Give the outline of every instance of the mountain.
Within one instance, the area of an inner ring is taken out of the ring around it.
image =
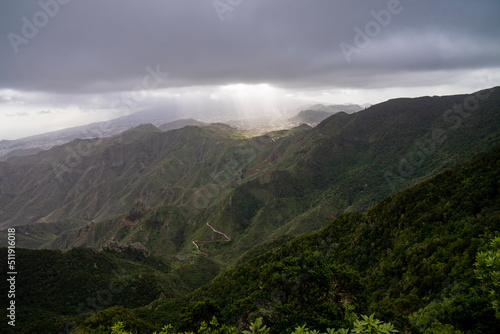
[[[139,112],[139,113],[108,121],[94,123],[82,126],[74,127],[33,136],[28,137],[15,140],[4,140],[0,142],[0,161],[5,160],[12,156],[18,156],[37,153],[37,152],[70,142],[76,139],[88,139],[109,137],[120,133],[130,128],[146,123],[150,123],[155,121],[160,124],[171,118],[164,115],[163,117],[151,115],[151,113],[145,112]]]
[[[357,112],[363,109],[360,105],[330,105],[326,106],[321,104],[316,104],[303,107],[306,109],[301,110],[298,114],[293,117],[287,120],[293,124],[299,124],[303,123],[314,126],[332,115],[339,112],[343,112],[349,114]]]
[[[295,116],[289,119],[290,122],[295,123],[301,123],[310,124],[308,125],[314,124],[314,125],[333,115],[335,113],[325,111],[313,110],[304,110],[300,112]]]
[[[196,125],[197,126],[205,126],[208,124],[203,122],[202,122],[192,119],[180,119],[178,120],[160,125],[158,128],[163,131],[168,131],[177,129],[182,128],[189,125],[192,126]]]
[[[47,250],[36,251],[24,249],[16,249],[16,263],[23,263],[16,280],[16,310],[18,315],[13,333],[51,333],[66,332],[69,328],[76,327],[76,323],[82,321],[88,314],[115,305],[126,305],[130,307],[144,306],[159,298],[173,298],[181,296],[211,281],[220,271],[219,264],[202,257],[193,258],[181,268],[174,268],[175,264],[149,255],[141,251],[140,245],[131,245],[118,249],[112,247],[98,252],[87,248],[76,248],[66,252]],[[1,333],[10,333],[13,329],[4,322],[0,326]],[[0,286],[7,289],[6,284],[2,280]],[[6,248],[1,250],[6,254]],[[2,264],[2,269],[8,269]]]
[[[149,123],[159,127],[164,131],[176,129],[189,125],[206,125],[205,123],[191,119],[180,119],[193,113],[188,108],[169,104],[161,109],[146,109],[114,119],[60,130],[13,140],[0,140],[0,162],[12,156],[19,156],[31,154],[70,142],[76,139],[86,139],[112,137],[130,128]],[[269,131],[276,128],[284,126],[285,115],[278,120],[274,119],[263,121],[264,115],[258,119],[248,120],[242,115],[236,115],[233,107],[226,103],[219,102],[214,105],[210,104],[205,106],[207,110],[204,115],[205,119],[218,119],[236,125],[240,124],[242,128],[252,131],[262,133],[259,128],[265,128]],[[331,111],[340,106],[328,106],[317,105],[313,107]],[[362,107],[351,105],[345,105],[346,110],[354,110]]]
[[[139,319],[157,325],[170,323],[183,330],[187,324],[182,320],[193,316],[195,307],[214,305],[208,314],[198,314],[198,321],[216,316],[231,324],[247,324],[248,320],[261,315],[273,333],[282,333],[304,323],[323,331],[328,327],[345,326],[343,303],[347,303],[359,312],[370,314],[374,311],[382,320],[394,322],[399,330],[412,333],[421,333],[437,321],[468,333],[496,333],[500,328],[492,310],[491,296],[483,290],[474,273],[475,254],[487,246],[491,238],[500,232],[498,221],[500,213],[500,146],[388,198],[363,213],[352,213],[341,215],[320,231],[300,236],[291,240],[278,240],[273,244],[257,246],[245,261],[229,269],[204,287],[180,299],[154,302],[151,308],[156,312],[133,311],[134,317],[123,317],[123,321],[137,324]],[[86,325],[91,328],[97,324],[90,321]],[[113,313],[106,316],[110,320]]]
[[[183,331],[214,315],[225,322],[246,327],[249,321],[260,316],[277,332],[285,332],[293,325],[306,323],[319,329],[347,326],[344,302],[361,314],[371,314],[396,324],[399,329],[418,334],[437,321],[476,333],[497,333],[489,296],[475,280],[472,265],[476,252],[486,249],[487,242],[498,232],[498,163],[500,139],[500,87],[471,94],[391,100],[352,114],[336,113],[313,128],[305,125],[256,137],[224,124],[189,126],[165,132],[151,124],[144,124],[109,138],[79,139],[30,156],[12,157],[0,164],[0,244],[7,247],[7,227],[16,226],[16,247],[51,248],[42,250],[18,250],[26,279],[19,286],[34,286],[33,301],[23,292],[19,305],[34,305],[20,308],[19,313],[29,314],[30,323],[20,322],[34,333],[39,331],[42,318],[45,332],[58,332],[65,323],[78,323],[80,332],[103,331],[122,319],[131,331],[150,332],[170,322]],[[109,267],[134,266],[128,274],[137,285],[131,285],[129,296],[144,296],[139,305],[121,297],[81,314],[77,307],[103,295],[115,278],[98,270]],[[98,259],[109,251],[119,257],[131,250],[140,250],[122,260]],[[72,284],[81,279],[91,282],[80,291]],[[486,149],[490,151],[465,163],[460,162]],[[63,308],[58,307],[51,300],[63,301]],[[94,248],[79,254],[78,247]],[[67,272],[69,279],[56,284]]]
[[[500,146],[496,146],[429,179],[387,198],[363,213],[346,213],[334,219],[321,230],[292,238],[283,236],[255,246],[234,265],[200,288],[177,296],[166,286],[173,274],[170,264],[154,258],[144,258],[143,253],[106,253],[83,249],[75,249],[68,252],[21,250],[18,259],[28,270],[21,279],[32,288],[19,296],[22,314],[31,314],[29,322],[21,318],[22,332],[59,331],[67,324],[76,324],[75,333],[97,333],[108,330],[118,321],[123,321],[129,331],[143,333],[161,330],[164,324],[172,324],[175,330],[196,330],[202,321],[210,321],[214,315],[221,322],[238,327],[248,328],[249,321],[261,316],[272,333],[285,333],[303,323],[322,332],[327,328],[349,327],[350,312],[369,314],[374,313],[382,320],[393,322],[398,330],[410,333],[421,333],[430,328],[446,328],[469,333],[497,333],[500,328],[495,318],[490,295],[474,275],[474,264],[477,252],[487,249],[490,240],[500,232]],[[216,273],[218,269],[208,262],[211,257],[198,253],[190,258],[207,272]],[[108,291],[111,302],[93,307],[91,297],[101,295]],[[111,289],[99,290],[99,284],[105,286],[111,281],[126,288],[110,294]],[[78,313],[76,307],[83,302],[89,313]],[[49,300],[44,298],[48,286],[54,294]],[[54,282],[60,271],[65,273],[63,281]],[[117,268],[115,278],[105,268]],[[84,282],[83,288],[71,288],[76,283]],[[161,297],[150,303],[151,299],[163,293]],[[7,270],[3,261],[0,270]],[[114,306],[102,310],[101,306]],[[103,280],[94,282],[93,277]]]
[[[171,323],[179,330],[188,330],[190,325],[184,319],[194,321],[208,320],[215,316],[227,323],[235,325],[248,324],[248,320],[261,315],[273,333],[283,333],[303,323],[323,331],[328,327],[346,326],[343,303],[347,303],[357,311],[369,314],[374,312],[382,319],[393,322],[399,330],[414,333],[422,332],[436,321],[454,326],[458,330],[471,333],[497,333],[500,327],[494,316],[490,295],[482,289],[473,272],[475,255],[487,245],[492,237],[500,231],[498,220],[500,213],[500,147],[490,151],[404,191],[386,199],[364,213],[352,213],[341,215],[320,231],[300,236],[289,241],[277,240],[275,244],[256,246],[263,251],[254,251],[245,261],[227,270],[207,285],[180,299],[155,301],[147,310],[141,307],[120,319],[140,329],[139,321],[144,321],[152,326]],[[106,324],[117,313],[112,311],[101,318],[101,322],[89,321],[79,328],[90,330],[100,324]],[[194,313],[195,309],[204,307],[207,313]]]
[[[70,142],[76,139],[87,139],[111,137],[131,128],[144,124],[150,123],[158,126],[163,125],[178,118],[179,112],[170,106],[170,108],[162,109],[148,109],[136,112],[131,114],[107,121],[93,123],[86,125],[74,127],[42,134],[14,140],[4,140],[0,141],[0,161],[5,160],[11,156],[17,156],[31,154]],[[182,124],[182,119],[178,124]]]
[[[350,114],[363,110],[363,107],[360,106],[356,104],[334,105],[312,104],[314,105],[306,105],[301,108],[301,111],[306,110],[310,110],[326,112],[333,114],[334,113],[340,112],[344,112],[348,114]]]
[[[78,141],[29,157],[12,158],[0,165],[0,199],[2,206],[0,221],[3,227],[17,225],[30,236],[26,241],[30,246],[66,249],[78,245],[98,248],[120,231],[118,242],[141,242],[155,253],[181,257],[192,252],[193,240],[218,240],[217,242],[197,243],[201,251],[226,263],[231,263],[254,245],[287,234],[295,235],[316,230],[328,224],[332,217],[349,211],[362,211],[395,192],[433,175],[465,158],[500,142],[499,123],[500,88],[469,95],[391,100],[351,115],[343,113],[334,114],[314,128],[304,126],[288,131],[274,132],[263,136],[253,137],[220,123],[204,127],[187,127],[164,133],[151,125],[144,131],[131,130],[135,135],[124,135],[107,139]],[[60,230],[60,234],[41,233],[40,224],[30,228],[26,222],[57,223],[60,228],[62,221],[72,222],[73,229]],[[457,108],[476,96],[484,97],[473,111],[459,114]],[[172,212],[178,212],[175,226],[169,224]],[[220,231],[231,238],[230,244],[224,235],[213,230]],[[91,221],[103,222],[92,226]]]
[[[240,132],[224,125],[216,124],[202,128],[195,126],[164,132],[150,124],[141,126],[128,130],[117,136],[101,139],[79,140],[41,152],[33,156],[13,157],[4,162],[0,162],[0,202],[2,206],[0,213],[0,223],[2,227],[38,222],[55,222],[69,219],[73,221],[89,221],[103,219],[128,212],[136,201],[146,201],[151,205],[183,203],[198,186],[210,180],[210,174],[223,167],[224,158],[229,146],[247,145]]]
[[[0,156],[0,161],[4,161],[13,156],[19,156],[32,155],[37,153],[43,150],[43,148],[39,147],[35,147],[31,148],[21,148],[17,149],[13,148],[12,150],[8,149],[5,150],[5,152],[9,151],[6,153],[1,157]]]

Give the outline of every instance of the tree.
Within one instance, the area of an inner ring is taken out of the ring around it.
[[[325,331],[328,333],[323,333],[317,330],[311,330],[304,325],[296,327],[292,334],[344,334],[355,333],[382,334],[389,334],[397,332],[391,323],[386,323],[374,318],[373,314],[370,316],[362,315],[362,321],[357,318],[353,324],[354,328],[351,332],[349,329],[343,329],[335,330],[330,328]],[[214,316],[209,323],[203,321],[197,332],[199,334],[237,334],[238,332],[236,328],[219,323],[217,319]],[[270,330],[263,322],[262,318],[257,318],[252,324],[251,322],[249,329],[242,332],[244,334],[268,334]],[[126,334],[123,322],[117,322],[112,328],[111,334]],[[164,326],[160,333],[155,332],[154,334],[175,334],[177,333],[169,331],[173,328],[171,325]],[[194,334],[194,332],[184,332],[179,334]],[[461,333],[459,332],[449,332],[452,333]]]
[[[263,324],[262,318],[257,318],[250,326],[250,331],[243,331],[243,334],[267,334],[269,331],[269,329],[264,325]]]
[[[124,326],[123,322],[117,322],[117,323],[113,325],[111,329],[112,329],[111,334],[126,334],[128,333],[124,330]]]
[[[500,236],[493,239],[490,244],[489,250],[485,252],[478,252],[475,265],[476,269],[474,271],[477,278],[481,281],[484,288],[489,292],[496,315],[497,318],[500,318]]]

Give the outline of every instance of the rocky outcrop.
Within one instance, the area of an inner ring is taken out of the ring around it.
[[[139,253],[146,257],[150,257],[151,256],[151,252],[143,245],[139,242],[137,242],[130,244],[119,245],[117,241],[113,239],[112,239],[106,243],[101,249],[101,250],[121,253],[130,251],[132,252]]]

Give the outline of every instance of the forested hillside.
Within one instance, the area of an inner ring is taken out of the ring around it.
[[[345,302],[359,312],[365,314],[375,313],[377,317],[394,323],[399,330],[417,333],[424,331],[434,323],[447,324],[466,333],[497,333],[500,328],[493,309],[491,296],[474,274],[474,264],[478,252],[488,249],[490,241],[500,234],[500,147],[393,196],[383,201],[364,213],[349,213],[336,218],[325,228],[317,232],[300,236],[232,268],[222,274],[209,284],[181,299],[157,301],[147,308],[139,308],[130,313],[120,309],[104,311],[95,323],[91,318],[80,327],[89,330],[103,324],[110,325],[116,315],[132,328],[146,328],[172,323],[179,330],[195,330],[202,320],[208,321],[214,316],[231,325],[247,325],[253,318],[262,317],[273,333],[282,333],[304,323],[321,330],[346,325],[344,306]]]
[[[88,248],[75,248],[66,252],[50,250],[38,250],[16,249],[16,261],[19,267],[16,284],[16,308],[18,316],[14,333],[54,333],[65,328],[76,327],[76,323],[86,318],[88,314],[115,305],[134,307],[144,306],[159,298],[170,298],[179,297],[211,281],[220,271],[220,265],[204,257],[197,257],[184,264],[182,268],[146,253],[139,247],[132,246],[98,252]],[[1,291],[8,291],[7,280],[2,280],[0,284]],[[0,266],[2,272],[8,272],[6,260]],[[7,249],[1,248],[2,254],[7,254]],[[6,326],[6,322],[2,322],[1,326]],[[8,330],[2,327],[2,333]]]
[[[158,260],[134,266],[115,261],[131,261],[130,255],[121,255],[123,260],[113,260],[111,268],[123,268],[130,273],[138,273],[146,265],[156,269],[132,279],[134,288],[128,286],[124,295],[118,294],[113,307],[99,312],[76,315],[74,307],[90,296],[96,287],[76,288],[59,282],[50,302],[39,299],[30,308],[30,330],[46,327],[48,332],[56,332],[64,321],[81,321],[78,333],[99,333],[122,320],[128,330],[146,333],[161,329],[165,324],[172,324],[176,330],[197,330],[202,321],[209,321],[215,316],[221,323],[244,328],[260,316],[273,333],[285,333],[302,324],[321,330],[350,326],[349,313],[372,314],[384,321],[391,321],[399,331],[421,333],[432,326],[446,325],[467,333],[496,333],[500,328],[492,306],[492,297],[476,277],[474,266],[478,252],[487,250],[491,239],[500,234],[500,146],[380,202],[365,213],[350,213],[341,215],[320,231],[299,236],[289,241],[283,240],[262,245],[262,251],[255,249],[238,264],[222,273],[210,283],[193,292],[176,298],[165,286],[171,271],[168,265]],[[54,270],[72,275],[90,275],[107,267],[102,261],[111,259],[109,254],[76,249],[67,253],[48,251],[22,251],[18,258],[30,268],[23,277],[33,279],[27,283],[26,297],[46,294],[55,278]],[[156,290],[163,293],[161,298],[146,306],[140,307],[137,302],[148,303]],[[198,265],[207,265],[217,271],[205,256],[197,256]],[[42,320],[48,311],[57,319],[49,324]],[[100,277],[104,285],[113,277]],[[73,274],[72,268],[77,262],[78,270]],[[142,298],[133,297],[138,292]]]

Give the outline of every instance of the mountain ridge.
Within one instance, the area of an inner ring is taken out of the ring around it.
[[[89,225],[90,217],[82,216],[73,223],[90,226],[63,232],[59,236],[42,237],[36,247],[67,248],[73,244],[98,248],[120,230],[124,238],[118,242],[140,242],[154,252],[182,257],[192,252],[192,240],[211,240],[218,237],[204,222],[232,237],[231,242],[197,243],[201,251],[226,263],[231,263],[254,245],[287,234],[295,235],[316,230],[326,225],[333,217],[345,212],[363,210],[401,189],[428,177],[475,153],[479,147],[486,149],[500,142],[498,112],[500,89],[491,89],[490,97],[456,129],[442,117],[473,94],[447,97],[424,97],[416,99],[395,99],[351,115],[340,113],[334,115],[312,128],[304,126],[288,131],[275,132],[264,136],[252,137],[227,126],[215,124],[203,127],[188,127],[168,133],[146,133],[144,139],[125,144],[117,138],[112,139],[113,149],[105,148],[108,164],[119,161],[116,152],[142,152],[136,164],[124,163],[111,168],[122,172],[115,175],[116,191],[108,182],[102,183],[85,197],[77,198],[78,202],[87,204],[92,197],[98,207],[104,208],[101,214],[102,227],[97,230]],[[408,158],[421,151],[418,142],[432,140],[432,134],[437,128],[445,131],[447,139],[434,148],[420,165],[414,166],[411,175],[400,175],[399,169]],[[120,199],[107,199],[108,203],[122,204],[122,211],[105,211],[108,204],[95,195],[100,192],[118,193],[128,184],[135,185],[135,190]],[[123,216],[129,215],[137,201],[144,203],[146,208],[134,221],[132,231]],[[172,219],[167,212],[184,212],[175,221],[170,233],[163,234],[153,226],[165,226],[165,219]],[[67,219],[68,209],[59,209],[57,221]],[[121,180],[125,175],[134,175],[132,184]],[[24,226],[27,233],[40,233],[39,227],[33,230]],[[165,242],[173,245],[166,254],[163,246]],[[170,148],[158,157],[159,147]],[[162,144],[158,140],[165,137],[173,139]],[[96,209],[84,207],[77,209],[83,212]],[[388,172],[395,176],[396,182],[386,176]],[[81,179],[79,187],[90,181]],[[156,235],[156,242],[147,235]],[[43,161],[37,157],[32,163]]]
[[[362,213],[347,213],[335,218],[320,230],[290,238],[286,236],[254,247],[253,251],[206,284],[207,279],[193,282],[201,287],[193,291],[185,290],[180,295],[168,289],[177,285],[170,281],[179,275],[186,279],[195,274],[193,262],[215,274],[219,266],[198,251],[187,263],[191,268],[183,272],[181,268],[176,271],[159,259],[151,259],[149,265],[167,274],[146,275],[147,263],[119,262],[141,254],[111,254],[78,248],[65,253],[64,257],[78,260],[78,264],[92,274],[104,267],[103,262],[125,265],[126,272],[118,275],[134,293],[143,295],[135,304],[129,298],[126,305],[109,307],[103,310],[91,308],[91,313],[76,316],[74,310],[80,300],[88,296],[75,289],[57,291],[55,298],[62,298],[69,308],[62,312],[59,305],[39,298],[31,310],[22,305],[21,311],[32,315],[29,322],[19,320],[26,332],[47,329],[58,331],[68,320],[77,323],[76,333],[97,333],[122,320],[131,331],[148,332],[160,330],[163,325],[172,324],[175,330],[196,330],[202,321],[210,321],[214,315],[220,322],[245,328],[254,317],[262,317],[272,334],[287,332],[301,323],[322,330],[349,326],[350,312],[375,313],[377,318],[391,322],[400,330],[410,333],[417,333],[446,324],[453,329],[474,333],[496,333],[500,328],[494,317],[490,294],[482,288],[474,273],[475,255],[487,246],[491,238],[500,232],[500,144],[491,149],[459,163],[429,179],[389,197]],[[46,268],[68,271],[73,275],[82,275],[84,271],[75,271],[72,260],[60,261],[61,253],[57,251],[21,250],[19,254],[33,270],[24,278],[31,281],[36,290],[20,295],[23,300],[48,288],[35,278]],[[127,296],[119,293],[114,296],[113,306]],[[44,252],[35,263],[36,252]],[[121,256],[122,260],[111,260],[110,256]],[[90,291],[99,292],[99,287],[92,287]]]

